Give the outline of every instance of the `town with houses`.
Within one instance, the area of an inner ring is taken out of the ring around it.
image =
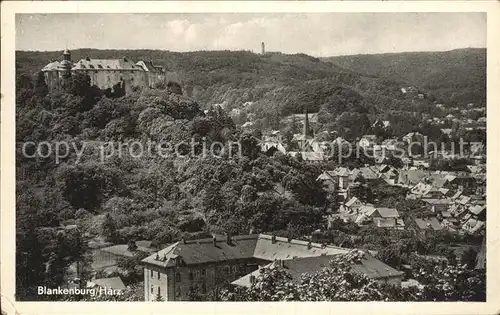
[[[400,157],[400,167],[391,166],[391,153],[416,141],[423,141],[424,136],[416,131],[397,138],[381,140],[374,135],[365,135],[356,144],[363,150],[372,152],[375,164],[351,168],[342,166],[324,170],[315,180],[321,183],[336,206],[324,218],[328,230],[338,222],[352,223],[361,227],[371,226],[382,229],[414,231],[424,235],[430,231],[447,231],[461,235],[483,236],[483,244],[476,257],[476,269],[485,269],[486,180],[485,147],[479,144],[468,147],[468,157],[472,162],[462,171],[430,170],[431,161],[450,160],[460,158],[451,152],[444,151],[432,158],[407,154]],[[198,295],[207,295],[219,282],[230,282],[233,286],[251,287],[262,268],[280,268],[288,273],[298,282],[302,274],[316,272],[327,266],[332,255],[346,253],[351,249],[314,242],[314,235],[307,241],[280,237],[264,234],[236,235],[225,234],[197,240],[181,240],[164,248],[155,248],[150,241],[137,241],[134,248],[148,255],[141,263],[144,271],[144,301],[162,301],[189,300],[194,287],[198,288]],[[262,153],[272,155],[278,152],[300,159],[305,163],[317,163],[325,159],[329,148],[326,142],[319,142],[309,131],[309,124],[315,123],[315,113],[295,116],[303,121],[303,132],[294,135],[292,141],[296,143],[297,151],[288,151],[279,130],[271,131],[258,140]],[[425,205],[420,214],[405,217],[397,207],[389,205],[379,206],[376,199],[371,202],[363,201],[364,188],[374,185],[402,188],[406,191],[405,200],[421,200]],[[376,253],[363,250],[363,258],[359,266],[354,266],[356,271],[376,281],[404,287],[420,285],[416,280],[408,278],[404,271],[395,269],[374,257]],[[129,244],[95,248],[96,258],[101,270],[115,270],[118,257],[133,257]],[[123,290],[124,286],[119,277],[92,280],[90,284]],[[333,142],[338,148],[350,143],[338,136]],[[376,121],[374,125],[389,127],[389,121]],[[286,188],[282,186],[274,188],[280,194],[287,194]],[[484,129],[484,121],[477,121],[474,128]],[[448,259],[436,255],[430,259]]]
[[[363,75],[314,56],[267,51],[262,41],[260,53],[248,51],[206,51],[184,52],[127,50],[118,52],[132,57],[111,57],[113,52],[94,50],[97,56],[85,56],[90,50],[63,51],[62,60],[50,59],[61,52],[19,52],[16,62],[16,142],[20,144],[55,141],[94,145],[81,156],[67,154],[61,163],[35,156],[38,151],[19,147],[16,154],[16,267],[16,298],[27,300],[100,301],[351,301],[484,301],[486,297],[486,101],[473,102],[465,95],[461,103],[445,88],[418,88],[416,84]],[[240,155],[165,157],[128,154],[98,159],[100,143],[142,143],[149,140],[191,143],[195,153],[194,139],[240,146]],[[105,296],[77,296],[81,289],[113,292]],[[58,287],[73,293],[62,296],[46,296],[46,292]],[[483,51],[465,51],[475,57]],[[481,94],[481,85],[470,93]]]

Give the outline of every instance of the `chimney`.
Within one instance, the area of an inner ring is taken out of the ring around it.
[[[292,237],[288,237],[287,240],[289,244],[292,240]]]
[[[279,261],[278,259],[278,263],[281,268],[285,268],[285,265],[284,260],[280,259]]]
[[[307,248],[310,249],[312,248],[312,244],[310,240],[307,245]]]
[[[250,283],[253,284],[257,281],[256,280],[255,275],[251,274],[250,277]]]
[[[272,240],[272,244],[275,244],[276,242],[276,235],[273,234],[272,237],[271,242]]]
[[[227,232],[226,237],[226,242],[229,246],[230,245],[232,244],[232,240],[230,232]]]
[[[304,138],[308,139],[306,138],[313,136],[310,133],[310,128],[309,123],[308,112],[307,105],[305,109],[305,114],[304,127],[303,132]]]
[[[217,242],[215,234],[213,237],[213,246],[216,247],[217,247]]]
[[[156,254],[155,260],[160,260],[158,251]]]

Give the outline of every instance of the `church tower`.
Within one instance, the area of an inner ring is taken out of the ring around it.
[[[263,41],[261,44],[261,54],[264,55],[265,55],[265,44]]]

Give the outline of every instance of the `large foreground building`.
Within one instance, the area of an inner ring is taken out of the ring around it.
[[[91,84],[96,86],[103,90],[119,88],[125,91],[134,86],[143,87],[153,87],[158,84],[167,82],[167,77],[172,75],[166,72],[164,68],[147,61],[140,61],[136,63],[125,57],[118,59],[93,59],[88,57],[77,62],[72,62],[70,51],[66,49],[63,54],[63,61],[53,61],[48,64],[41,70],[44,74],[47,85],[51,89],[62,85],[66,77],[76,73],[84,74],[89,76],[91,80]],[[175,77],[174,81],[178,81]]]
[[[255,234],[230,237],[210,238],[177,242],[142,260],[144,268],[144,289],[146,301],[153,301],[159,296],[166,301],[178,301],[187,300],[194,295],[203,295],[210,292],[215,286],[229,283],[245,286],[249,285],[250,274],[262,267],[268,266],[276,261],[289,268],[294,278],[301,273],[318,271],[328,263],[330,256],[347,253],[350,249],[343,248],[261,234]],[[373,280],[400,285],[403,274],[371,256],[368,252],[360,265],[353,266],[353,270],[364,274]]]

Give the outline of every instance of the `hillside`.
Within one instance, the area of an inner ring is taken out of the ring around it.
[[[380,77],[408,83],[431,93],[445,101],[456,102],[460,104],[466,103],[485,104],[486,96],[486,49],[471,48],[440,52],[417,52],[382,54],[344,56],[324,58],[323,60],[339,66],[364,73],[369,76]]]
[[[287,55],[283,54],[269,54],[264,56],[244,51],[206,51],[179,53],[165,51],[137,50],[121,51],[81,49],[72,52],[72,60],[78,60],[87,56],[94,58],[117,58],[126,56],[134,60],[147,59],[166,67],[167,71],[177,72],[182,81],[183,86],[192,88],[194,97],[205,109],[214,104],[221,104],[228,112],[234,108],[241,109],[245,103],[250,102],[251,106],[239,117],[233,117],[237,124],[244,123],[251,114],[254,121],[262,128],[280,128],[279,122],[282,118],[293,113],[303,113],[306,106],[310,112],[324,110],[323,121],[330,121],[348,108],[352,111],[376,114],[386,113],[390,111],[422,112],[431,110],[427,102],[409,99],[400,92],[402,84],[396,81],[362,75],[360,71],[352,71],[304,54]],[[17,72],[33,75],[46,64],[47,60],[60,58],[57,52],[17,52]]]

